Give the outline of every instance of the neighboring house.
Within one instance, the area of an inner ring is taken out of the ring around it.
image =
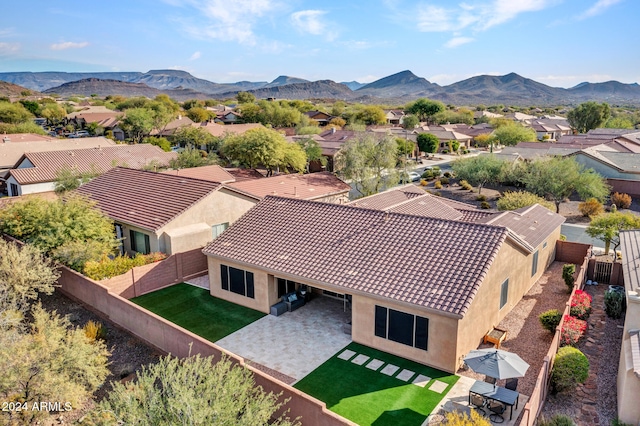
[[[225,171],[232,175],[235,179],[236,182],[247,180],[252,180],[265,178],[265,176],[258,171],[254,169],[234,168],[225,168]]]
[[[167,124],[164,128],[160,129],[154,129],[149,135],[156,136],[160,136],[165,137],[174,135],[180,128],[191,126],[195,124],[191,119],[185,116],[179,115],[178,117]]]
[[[570,135],[572,132],[570,126],[563,120],[541,119],[536,120],[531,120],[529,124],[536,133],[538,140],[545,141],[555,141],[559,139],[563,136]]]
[[[620,422],[627,424],[638,424],[640,420],[640,406],[636,397],[640,394],[640,230],[633,230],[620,232],[622,259],[622,266],[626,299],[626,310],[623,335],[618,368],[617,385],[617,416]]]
[[[125,133],[118,125],[123,114],[122,112],[117,112],[100,107],[102,109],[95,109],[98,107],[89,107],[82,110],[68,114],[66,117],[65,122],[67,124],[71,123],[78,128],[86,128],[87,124],[94,123],[108,131],[112,131],[115,139],[122,141],[125,139]]]
[[[492,118],[499,118],[504,116],[501,114],[493,113],[485,110],[483,111],[475,111],[474,114],[474,119],[480,119],[484,117],[491,119]]]
[[[193,123],[191,127],[202,128],[209,132],[213,136],[221,138],[227,135],[240,135],[245,133],[246,131],[257,128],[265,128],[261,123],[250,123],[227,125],[223,125],[215,122],[209,121],[208,122],[198,123]]]
[[[220,183],[181,176],[117,167],[81,186],[76,192],[95,201],[99,209],[115,222],[116,234],[122,240],[122,251],[132,255],[139,253],[162,252],[169,255],[202,247],[220,234],[231,224],[257,203],[258,199],[250,195]]]
[[[227,124],[234,124],[242,122],[242,116],[239,112],[233,111],[224,111],[222,112],[216,113],[215,121],[220,123]]]
[[[398,126],[403,124],[405,114],[403,110],[395,110],[391,109],[393,110],[385,110],[385,116],[387,123],[388,124]]]
[[[319,173],[301,174],[283,174],[256,180],[248,180],[229,183],[228,186],[253,195],[261,199],[269,195],[274,195],[283,197],[317,201],[332,203],[345,203],[349,201],[348,195],[351,188],[348,184],[343,181],[330,172],[317,172]]]
[[[456,131],[448,130],[440,130],[436,129],[432,126],[428,132],[434,135],[438,138],[440,142],[439,147],[439,152],[448,151],[449,149],[449,142],[456,141],[460,143],[460,149],[470,149],[473,137]]]
[[[528,123],[529,122],[538,118],[539,117],[518,112],[508,114],[504,116],[515,121]]]
[[[333,117],[333,116],[318,110],[313,110],[315,111],[309,111],[304,113],[306,116],[318,123],[319,126],[322,127],[327,125]]]
[[[223,183],[227,183],[236,182],[236,177],[223,168],[217,165],[204,166],[191,168],[163,171],[162,173],[168,174],[176,176],[180,176],[216,182]]]
[[[351,304],[351,334],[353,341],[453,373],[461,366],[463,356],[478,346],[484,335],[500,322],[539,278],[554,259],[556,244],[564,218],[538,205],[512,212],[485,212],[471,206],[417,192],[421,189],[405,187],[347,205],[333,204],[271,196],[266,197],[218,238],[207,245],[202,252],[208,256],[210,291],[213,296],[267,313],[283,294],[303,286],[316,297],[337,297]]]
[[[58,171],[67,168],[75,170],[81,173],[103,173],[117,166],[125,166],[135,168],[141,168],[154,162],[159,166],[168,166],[170,160],[178,156],[173,152],[165,152],[158,147],[148,144],[139,144],[137,145],[129,145],[99,146],[94,148],[39,152],[25,152],[8,173],[6,179],[9,196],[13,196],[52,191],[55,189],[55,182]]]

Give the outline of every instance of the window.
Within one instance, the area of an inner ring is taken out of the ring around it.
[[[543,249],[547,247],[547,243],[546,240],[543,244],[542,249],[543,247]]]
[[[277,278],[278,290],[278,297],[280,297],[284,295],[285,294],[293,292],[296,290],[296,282],[280,278]]]
[[[221,234],[229,227],[229,222],[219,224],[215,225],[212,226],[212,238],[215,239]]]
[[[17,196],[19,195],[18,186],[17,184],[11,183],[10,186],[10,196]]]
[[[254,277],[253,273],[225,265],[221,265],[221,286],[223,290],[229,291],[246,297],[253,298],[255,297],[254,288]]]
[[[538,256],[539,252],[537,251],[536,251],[533,256],[532,265],[532,270],[531,274],[532,278],[537,272],[538,262]]]
[[[116,237],[118,240],[119,245],[118,249],[120,255],[124,255],[124,247],[123,243],[124,235],[123,226],[120,224],[114,224],[115,229]]]
[[[508,279],[503,282],[501,286],[500,301],[500,310],[504,307],[507,302],[508,298],[508,285],[509,281]]]
[[[131,250],[143,254],[150,254],[150,241],[149,236],[138,231],[130,230],[130,234]]]
[[[428,336],[428,320],[427,318],[375,305],[375,316],[374,333],[376,336],[421,349],[427,350]]]

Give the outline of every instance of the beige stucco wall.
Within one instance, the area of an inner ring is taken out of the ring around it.
[[[635,375],[632,355],[632,351],[629,330],[640,329],[640,296],[628,285],[626,285],[627,301],[627,307],[619,362],[617,382],[617,395],[618,417],[622,422],[635,425],[640,424],[640,405],[637,400],[640,393],[640,379]]]

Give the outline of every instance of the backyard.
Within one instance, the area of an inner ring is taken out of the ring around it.
[[[186,329],[210,341],[215,342],[232,333],[265,316],[263,313],[226,301],[211,296],[208,290],[185,283],[180,283],[167,288],[156,291],[131,299],[130,301]]]
[[[360,425],[421,425],[446,394],[457,381],[459,377],[402,358],[355,343],[351,344],[295,384],[294,387],[326,403],[328,409]]]

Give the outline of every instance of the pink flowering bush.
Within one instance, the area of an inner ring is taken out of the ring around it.
[[[576,318],[572,316],[564,315],[564,321],[560,341],[561,346],[576,346],[583,336],[587,329],[587,325],[586,321]]]
[[[586,320],[589,316],[591,312],[591,306],[592,298],[589,294],[582,290],[576,290],[575,294],[571,301],[570,315],[577,318],[581,320]]]

